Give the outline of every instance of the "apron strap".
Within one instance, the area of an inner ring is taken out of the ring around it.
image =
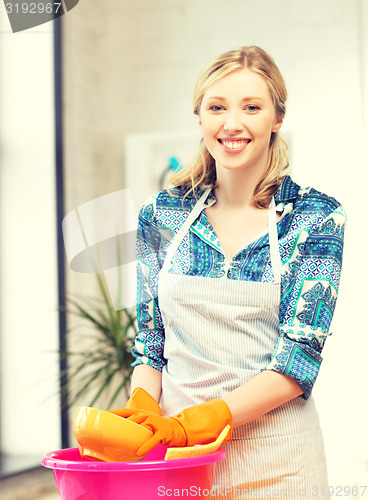
[[[212,188],[207,188],[201,196],[183,224],[177,234],[176,234],[169,247],[162,269],[167,268],[171,264],[171,260],[173,257],[182,240],[192,224],[196,219],[202,210],[204,203],[208,196],[208,195]]]

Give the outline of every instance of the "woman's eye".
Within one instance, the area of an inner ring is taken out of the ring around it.
[[[212,107],[211,105],[209,109],[212,111],[222,111],[224,108],[222,106],[218,106],[214,105]]]
[[[258,106],[254,105],[247,105],[245,108],[246,110],[251,112],[255,112],[261,109]]]

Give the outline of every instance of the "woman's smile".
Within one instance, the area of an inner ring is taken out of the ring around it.
[[[244,151],[247,146],[251,141],[251,139],[231,138],[226,138],[222,139],[217,139],[217,140],[220,144],[223,150],[227,153],[232,154],[236,154],[241,152]]]

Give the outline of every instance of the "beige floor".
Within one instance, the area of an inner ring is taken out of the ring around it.
[[[39,469],[14,476],[1,480],[0,485],[0,500],[60,500],[52,472],[45,469]]]

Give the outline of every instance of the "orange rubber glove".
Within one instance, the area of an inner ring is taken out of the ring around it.
[[[162,416],[162,412],[160,407],[156,400],[146,391],[140,387],[136,387],[132,393],[125,406],[124,409],[139,410],[150,412],[158,415]],[[113,413],[120,416],[123,409],[118,409],[114,410],[109,410],[109,412]]]
[[[146,391],[140,387],[135,388],[125,406],[125,408],[129,408],[142,410],[146,410],[151,412],[162,416],[162,412],[160,407],[156,400]]]
[[[124,409],[120,410],[120,416],[125,417],[151,430],[154,434],[145,444],[141,446],[137,452],[137,456],[144,456],[159,444],[173,446],[191,446],[195,444],[205,444],[214,441],[225,427],[228,423],[232,428],[232,415],[225,401],[221,399],[214,399],[205,403],[187,408],[174,417],[164,417],[145,411],[130,409]],[[228,432],[227,441],[231,439],[231,431]]]

